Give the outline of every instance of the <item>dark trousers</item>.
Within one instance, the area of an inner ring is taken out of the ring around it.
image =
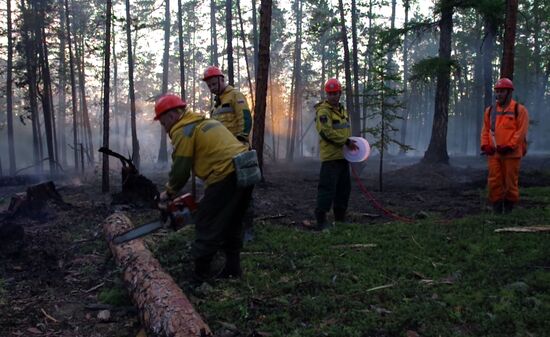
[[[344,159],[339,160],[322,161],[321,167],[317,198],[317,211],[325,212],[329,212],[332,206],[336,209],[343,210],[347,210],[351,189],[351,182],[350,178],[349,163]]]
[[[236,182],[236,175],[233,173],[221,181],[213,184],[207,187],[195,215],[196,235],[194,244],[192,248],[192,254],[196,260],[200,259],[207,260],[211,259],[217,251],[222,250],[227,254],[239,253],[242,248],[243,242],[243,218],[248,207],[252,195],[253,187],[241,188],[237,187]]]

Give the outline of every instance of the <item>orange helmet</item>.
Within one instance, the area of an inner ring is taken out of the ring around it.
[[[154,120],[158,120],[160,117],[162,115],[170,110],[182,107],[182,108],[186,107],[187,103],[178,96],[174,94],[165,94],[156,101],[155,106],[155,115]]]
[[[494,87],[494,89],[509,89],[514,90],[514,86],[512,81],[510,79],[503,77],[504,78],[500,78],[496,83]]]
[[[331,78],[326,81],[324,89],[326,93],[335,92],[340,92],[342,91],[342,87],[339,81],[335,78]]]
[[[216,66],[210,66],[205,69],[203,79],[201,80],[205,81],[212,77],[219,76],[224,76],[220,69]]]

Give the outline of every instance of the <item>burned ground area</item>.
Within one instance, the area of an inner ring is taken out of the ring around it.
[[[116,306],[103,304],[102,296],[116,297],[118,294],[104,294],[105,285],[120,282],[121,276],[113,261],[101,228],[104,219],[118,209],[124,210],[136,225],[155,220],[159,213],[146,205],[111,205],[112,197],[101,193],[101,176],[91,174],[54,179],[55,188],[62,201],[47,197],[37,209],[22,208],[13,216],[6,215],[13,197],[41,181],[35,177],[14,179],[2,178],[4,183],[0,188],[1,231],[0,236],[0,336],[136,336],[140,329],[136,311],[130,303],[120,303]],[[419,165],[419,158],[388,158],[385,163],[383,178],[383,192],[379,191],[378,158],[371,158],[361,166],[353,166],[360,177],[362,189],[353,177],[348,220],[368,226],[376,226],[392,221],[388,213],[409,220],[433,216],[448,220],[491,210],[485,198],[486,168],[484,158],[451,158],[451,165]],[[315,225],[313,217],[320,163],[314,159],[297,163],[279,163],[267,165],[264,170],[265,182],[259,184],[254,191],[255,221],[310,230]],[[550,186],[550,157],[528,156],[522,162],[520,186]],[[145,170],[141,173],[151,179],[160,191],[168,172]],[[120,191],[121,179],[116,170],[112,170],[111,189],[113,193]],[[523,202],[518,207],[535,208],[542,205]]]

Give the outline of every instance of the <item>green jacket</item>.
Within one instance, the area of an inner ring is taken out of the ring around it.
[[[173,146],[172,165],[169,175],[169,180],[165,187],[170,194],[176,194],[186,183],[189,178],[191,169],[202,180],[208,185],[220,181],[235,170],[232,159],[236,155],[249,149],[239,141],[218,121],[210,119],[187,110],[170,130],[170,138]]]
[[[248,143],[249,141],[248,137],[252,126],[252,119],[250,109],[244,95],[234,87],[227,85],[223,93],[216,98],[215,104],[211,111],[211,118],[219,121],[236,137],[240,140]]]
[[[344,159],[342,151],[346,141],[351,135],[351,131],[349,114],[344,108],[342,104],[339,104],[339,107],[334,107],[325,100],[315,105],[316,113],[316,128],[320,136],[320,155],[321,161]]]

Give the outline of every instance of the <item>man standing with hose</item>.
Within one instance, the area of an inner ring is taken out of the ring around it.
[[[316,128],[319,134],[321,166],[315,214],[317,225],[316,230],[322,230],[328,227],[326,215],[332,207],[335,221],[340,222],[345,221],[351,189],[349,165],[343,154],[343,147],[347,146],[350,150],[358,150],[357,146],[353,140],[349,139],[351,135],[351,127],[349,114],[340,102],[342,87],[339,81],[335,78],[330,78],[325,84],[324,90],[327,96],[326,100],[315,105],[316,113]]]

